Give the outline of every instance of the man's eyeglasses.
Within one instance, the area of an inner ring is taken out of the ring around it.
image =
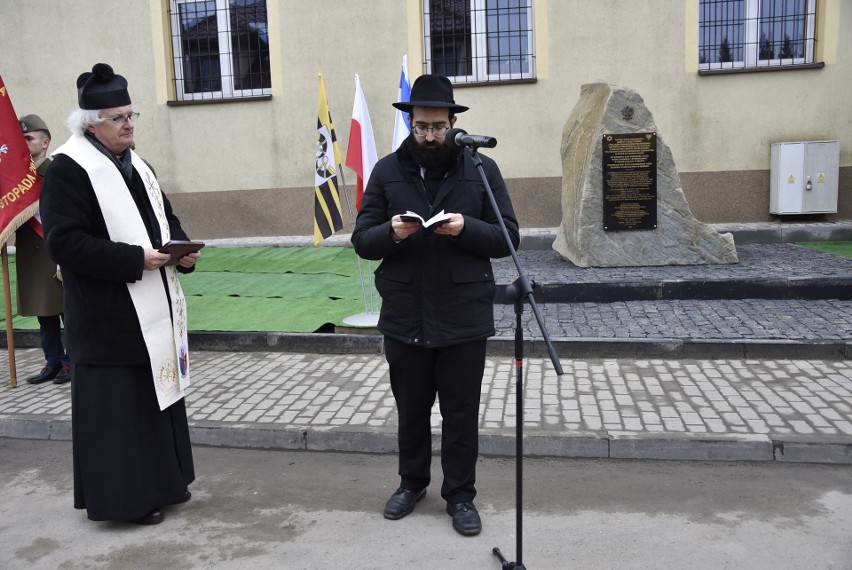
[[[132,112],[128,113],[111,117],[107,117],[102,120],[107,121],[111,121],[114,125],[122,126],[129,121],[135,121],[139,117],[140,113],[136,112]]]
[[[436,138],[441,138],[445,136],[449,128],[447,124],[427,126],[427,125],[416,124],[412,126],[413,133],[418,136],[426,136],[430,131]]]

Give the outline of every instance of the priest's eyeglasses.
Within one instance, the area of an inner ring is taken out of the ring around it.
[[[418,136],[426,136],[430,131],[436,138],[441,138],[445,136],[449,128],[449,126],[445,124],[434,125],[414,124],[412,127],[414,134]]]
[[[135,121],[139,117],[140,113],[136,112],[130,112],[130,113],[109,117],[104,118],[104,121],[110,121],[114,124],[118,126],[122,126],[129,121]]]

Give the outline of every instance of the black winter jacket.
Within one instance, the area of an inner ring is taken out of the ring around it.
[[[493,303],[495,287],[491,258],[507,257],[510,253],[470,150],[460,152],[455,166],[441,183],[433,204],[429,204],[424,182],[404,143],[396,152],[381,159],[371,173],[352,236],[355,251],[364,259],[383,260],[375,272],[376,287],[382,298],[382,306],[378,327],[383,334],[405,343],[433,348],[484,339],[494,334]],[[463,214],[465,221],[464,229],[458,237],[436,235],[428,228],[420,230],[398,244],[392,237],[391,217],[407,210],[415,211],[426,220],[441,211]],[[480,155],[486,175],[514,247],[520,242],[517,220],[505,184],[496,163],[486,156]]]
[[[149,358],[137,315],[126,284],[141,280],[144,268],[144,251],[141,246],[111,241],[103,215],[87,172],[70,157],[60,154],[55,156],[45,178],[41,193],[40,206],[48,254],[61,268],[63,279],[65,323],[67,351],[71,360],[79,364],[124,366],[149,364]],[[154,214],[147,199],[143,181],[134,168],[132,185],[141,216],[152,218]],[[173,241],[188,239],[164,194],[164,206]],[[153,221],[146,223],[154,249],[162,246],[159,226]],[[130,187],[126,186],[115,191],[131,192]],[[183,267],[177,267],[180,272],[190,272]]]

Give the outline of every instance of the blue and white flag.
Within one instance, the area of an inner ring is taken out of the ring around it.
[[[395,118],[392,147],[392,152],[397,150],[402,142],[410,135],[410,126],[407,118],[407,114],[397,109]],[[397,102],[403,102],[410,101],[411,86],[408,73],[407,58],[405,54],[402,59],[402,68],[400,76],[399,88]]]

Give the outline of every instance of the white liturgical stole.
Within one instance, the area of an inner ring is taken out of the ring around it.
[[[169,297],[164,288],[160,271],[143,271],[142,280],[126,284],[139,320],[149,356],[158,403],[161,411],[184,397],[184,390],[190,385],[187,335],[186,304],[175,266],[165,266]],[[112,241],[138,245],[149,250],[153,247],[138,209],[122,176],[115,164],[83,136],[76,134],[52,154],[66,154],[86,170],[92,184]],[[163,244],[171,238],[161,190],[153,173],[137,154],[131,150],[133,167],[138,171],[144,183],[148,199],[158,221]]]

